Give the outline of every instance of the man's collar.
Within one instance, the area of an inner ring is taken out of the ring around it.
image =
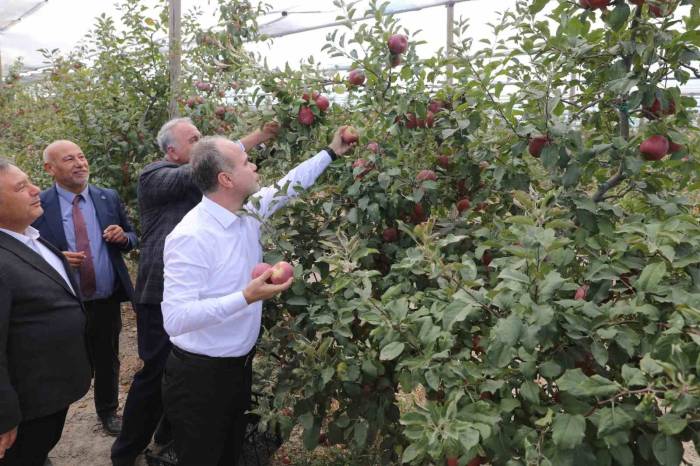
[[[223,228],[226,229],[240,217],[219,204],[205,196],[204,195],[201,202],[203,208],[211,215],[212,215]]]
[[[30,226],[22,233],[20,233],[9,230],[8,229],[0,228],[0,231],[2,231],[17,239],[27,245],[31,240],[37,241],[40,235],[39,231],[31,226]]]
[[[76,194],[64,188],[57,183],[55,185],[58,195],[70,204],[72,204]],[[86,201],[89,194],[89,185],[86,185],[85,189],[80,193],[83,197]]]

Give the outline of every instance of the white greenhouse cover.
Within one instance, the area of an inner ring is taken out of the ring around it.
[[[65,53],[76,46],[95,23],[95,18],[103,13],[118,18],[115,0],[0,0],[0,57],[3,73],[17,59],[22,59],[24,71],[35,70],[45,65],[39,49],[57,49]],[[340,12],[331,0],[260,0],[272,6],[270,13],[258,19],[262,31],[274,37],[272,44],[248,44],[248,49],[261,55],[271,67],[298,66],[300,61],[312,56],[320,68],[346,68],[350,62],[346,59],[330,57],[320,49],[325,43],[326,34],[341,26],[333,26]],[[426,41],[416,49],[421,57],[429,57],[446,44],[447,0],[385,0],[388,4],[387,11],[397,14],[402,25],[412,32],[419,31],[416,40]],[[474,40],[491,37],[489,23],[496,21],[500,13],[514,6],[516,0],[454,0],[454,20],[467,19],[470,25],[468,33]],[[203,27],[213,26],[216,20],[214,12],[218,4],[217,0],[181,0],[183,14],[195,8],[202,10],[201,21]],[[700,79],[694,79],[681,89],[685,94],[700,95]],[[355,0],[356,18],[362,16],[366,10],[370,0]],[[147,4],[155,4],[154,0],[142,0]],[[168,37],[163,37],[164,47]],[[326,25],[330,27],[315,29]]]
[[[95,23],[95,18],[103,13],[117,17],[118,13],[115,7],[115,0],[0,0],[0,57],[5,72],[11,63],[20,57],[26,70],[36,69],[43,65],[43,58],[38,49],[58,49],[65,52],[75,47]],[[339,12],[331,0],[268,0],[263,2],[272,6],[271,13],[258,19],[264,32],[274,36],[279,36],[335,22]],[[426,0],[389,0],[388,12],[398,12],[420,8],[426,9],[400,14],[401,24],[412,31],[423,30],[419,38],[428,42],[428,46],[418,51],[423,55],[428,55],[446,43],[446,1]],[[252,50],[261,52],[272,66],[296,65],[302,59],[314,54],[317,62],[324,63],[326,55],[319,51],[325,40],[325,35],[334,28],[326,28],[296,34],[282,38],[277,37],[272,46],[251,46]],[[514,4],[514,0],[457,0],[455,6],[455,20],[464,15],[475,28],[485,29],[485,23],[496,18],[496,11],[506,9]],[[204,11],[201,19],[204,26],[212,26],[216,20],[214,13],[217,2],[213,0],[181,0],[183,14],[196,7]],[[369,4],[368,0],[355,1],[358,16],[362,15]],[[20,20],[15,21],[25,13],[29,13]]]

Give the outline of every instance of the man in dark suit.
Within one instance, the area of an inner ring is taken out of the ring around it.
[[[62,254],[49,243],[42,239],[30,224],[42,214],[39,189],[30,182],[26,174],[7,161],[0,159],[0,272],[0,466],[41,466],[46,463],[48,453],[60,439],[69,405],[83,396],[89,390],[91,374],[85,335],[86,319],[79,295],[78,287]]]
[[[117,436],[121,429],[121,421],[117,415],[119,379],[119,336],[121,329],[120,303],[133,299],[133,287],[122,254],[137,246],[137,238],[125,213],[118,195],[114,190],[101,188],[88,184],[89,164],[80,147],[71,141],[59,140],[50,144],[44,151],[44,168],[54,179],[55,185],[41,193],[41,200],[44,213],[33,225],[40,233],[43,238],[62,251],[78,278],[88,320],[88,337],[94,368],[94,398],[96,410],[106,433]]]

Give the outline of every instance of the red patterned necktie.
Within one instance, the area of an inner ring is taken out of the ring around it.
[[[72,208],[72,214],[75,233],[76,247],[76,251],[80,252],[84,252],[86,256],[79,269],[80,273],[80,286],[83,297],[86,298],[90,297],[96,292],[96,284],[94,266],[90,248],[90,243],[88,235],[87,228],[82,212],[79,207],[79,203],[84,197],[79,194],[74,197]]]

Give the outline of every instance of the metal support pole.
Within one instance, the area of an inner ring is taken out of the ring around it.
[[[169,64],[170,86],[169,117],[174,118],[179,115],[177,101],[180,90],[181,58],[181,0],[169,0]]]
[[[452,56],[452,50],[454,42],[454,2],[451,2],[446,5],[447,11],[446,46],[446,55],[449,60]],[[451,85],[452,83],[453,64],[449,63],[448,62],[446,71],[447,73],[447,84]]]

